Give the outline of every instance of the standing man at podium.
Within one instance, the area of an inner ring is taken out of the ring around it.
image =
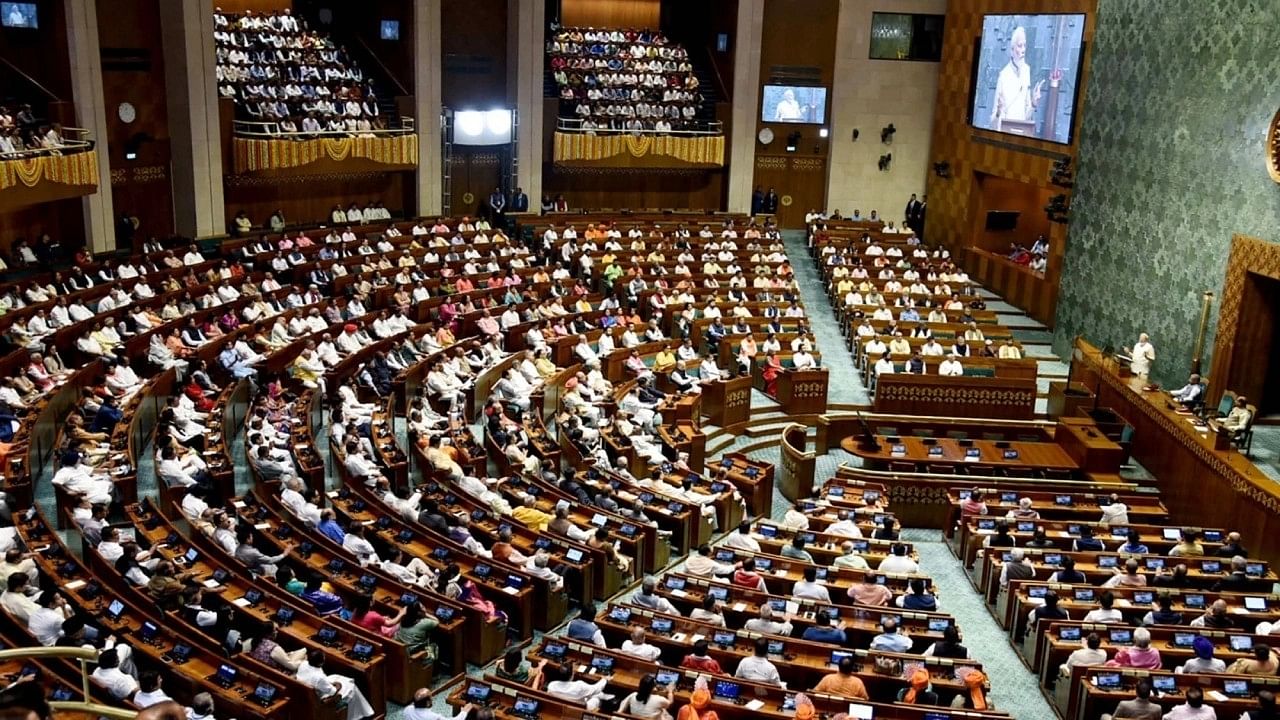
[[[995,100],[991,118],[992,129],[1000,130],[1005,120],[1022,123],[1034,122],[1034,114],[1041,98],[1044,80],[1040,80],[1032,89],[1030,69],[1026,62],[1027,35],[1024,27],[1018,26],[1011,34],[1009,49],[1010,60],[999,73],[996,89]]]
[[[1141,333],[1137,343],[1130,349],[1130,369],[1136,375],[1144,379],[1149,376],[1152,364],[1155,359],[1155,350],[1147,333]]]

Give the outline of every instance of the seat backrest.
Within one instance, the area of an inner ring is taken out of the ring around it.
[[[1218,414],[1226,416],[1225,415],[1229,414],[1234,404],[1236,395],[1233,391],[1227,390],[1223,394],[1217,407]]]

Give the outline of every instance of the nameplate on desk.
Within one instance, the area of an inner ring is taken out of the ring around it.
[[[88,583],[82,580],[74,580],[63,584],[63,587],[69,590],[77,590],[83,587]]]
[[[254,525],[254,528],[260,530],[267,530],[271,528],[270,523],[259,523]]]
[[[765,703],[759,699],[755,699],[745,704],[744,706],[747,710],[751,711],[755,711],[759,710],[764,707]]]

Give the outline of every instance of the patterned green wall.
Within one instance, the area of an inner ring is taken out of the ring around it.
[[[1232,235],[1240,233],[1280,242],[1280,187],[1269,178],[1263,153],[1266,130],[1280,102],[1280,1],[1271,0],[1100,0],[1097,27],[1084,101],[1077,178],[1056,323],[1055,348],[1065,359],[1072,337],[1082,335],[1098,344],[1131,345],[1140,331],[1150,332],[1157,349],[1156,379],[1166,384],[1184,381],[1193,348],[1203,289],[1220,292]],[[1211,323],[1204,368],[1213,344]]]

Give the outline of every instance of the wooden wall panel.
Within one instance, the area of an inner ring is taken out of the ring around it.
[[[406,0],[362,0],[358,2],[335,2],[331,0],[297,0],[293,4],[293,13],[307,20],[314,29],[330,30],[318,23],[320,9],[328,9],[332,14],[332,33],[339,42],[349,43],[351,53],[364,67],[367,76],[375,81],[381,94],[389,97],[412,94],[414,73],[413,42],[413,3]],[[397,20],[400,24],[400,36],[398,40],[382,40],[380,34],[382,20]],[[377,63],[367,60],[365,50],[352,40],[362,41]],[[383,82],[384,69],[391,80]]]
[[[754,183],[766,191],[773,187],[780,199],[777,216],[778,224],[783,227],[803,227],[804,216],[810,209],[825,207],[826,177],[826,155],[808,154],[759,154],[755,156]]]
[[[334,205],[339,203],[344,209],[353,202],[363,205],[373,200],[381,200],[393,215],[403,215],[406,208],[412,206],[405,194],[413,191],[413,176],[411,172],[371,172],[355,174],[336,174],[329,176],[301,175],[288,178],[249,178],[242,176],[227,176],[224,190],[227,224],[231,228],[234,216],[244,209],[256,226],[263,224],[275,209],[282,209],[291,223],[306,223],[326,221]]]
[[[731,97],[734,59],[734,46],[737,27],[738,0],[704,0],[700,2],[670,2],[663,5],[661,25],[668,37],[685,45],[696,66],[708,68],[716,82],[716,91],[723,100]],[[722,52],[717,49],[716,40],[719,33],[729,35],[729,46]]]
[[[546,163],[543,174],[543,191],[551,196],[563,194],[571,209],[586,208],[614,208],[708,209],[717,210],[724,207],[726,175],[724,170],[693,172],[649,172],[581,171],[558,168]]]
[[[1043,209],[1054,191],[1041,185],[1013,181],[1002,177],[980,174],[975,184],[976,202],[972,215],[972,245],[996,253],[1007,253],[1012,242],[1029,247],[1037,236],[1043,234],[1047,237],[1050,231],[1050,223]],[[1020,213],[1016,229],[1009,231],[987,231],[986,226],[986,214],[993,211],[1008,211]]]
[[[451,213],[456,216],[466,214],[475,216],[494,188],[501,184],[502,171],[510,162],[509,153],[504,147],[463,149],[455,147],[455,152],[451,177]],[[535,200],[531,198],[530,205],[534,204]]]
[[[0,252],[8,253],[10,247],[19,239],[30,240],[46,233],[58,240],[66,247],[78,247],[84,244],[84,227],[82,202],[79,197],[33,205],[0,213]]]
[[[948,245],[956,257],[965,259],[965,249],[972,245],[979,194],[974,187],[978,173],[999,177],[1070,195],[1069,190],[1052,187],[1048,181],[1054,160],[1065,156],[1075,160],[1078,140],[1070,146],[973,129],[968,123],[973,55],[981,32],[983,15],[1005,13],[1086,13],[1085,39],[1086,51],[1080,83],[1088,83],[1090,59],[1087,47],[1092,44],[1098,0],[971,0],[963,3],[949,3],[939,77],[932,146],[932,162],[948,162],[951,177],[944,179],[931,174],[927,186],[928,202],[926,240]],[[1022,296],[1027,302],[1020,305],[1038,320],[1052,326],[1066,240],[1066,225],[1053,224],[1049,235],[1050,251],[1045,282],[1034,284],[1034,297]],[[1074,119],[1078,126],[1088,112],[1082,98]],[[992,290],[1003,295],[1007,288],[993,284]],[[964,260],[972,273],[978,260]]]
[[[442,101],[444,105],[458,109],[503,107],[507,106],[507,26],[508,0],[469,0],[464,3],[443,3],[441,11],[442,45],[443,60]]]
[[[753,185],[776,188],[779,197],[791,197],[791,205],[779,205],[779,223],[784,227],[803,227],[803,215],[811,208],[826,207],[826,167],[830,152],[829,139],[820,137],[820,125],[766,123],[757,120],[757,132],[766,126],[772,129],[775,138],[769,146],[755,144],[756,152]],[[835,50],[839,8],[839,0],[767,0],[764,7],[764,32],[761,48],[761,85],[768,84],[779,74],[795,66],[817,68],[820,83],[830,90],[834,81]],[[785,154],[786,138],[795,131],[800,133],[797,153]],[[828,101],[827,122],[831,121]]]
[[[581,26],[619,28],[658,28],[661,14],[661,0],[562,0],[561,5],[562,24],[569,26]]]
[[[49,91],[55,98],[50,98],[24,78],[5,65],[0,73],[0,105],[14,101],[29,102],[37,114],[44,115],[44,103],[54,99],[68,102],[72,99],[66,25],[63,1],[38,1],[37,29],[3,29],[0,33],[0,55]]]
[[[109,156],[100,155],[99,162],[110,163],[113,206],[117,215],[129,212],[141,222],[136,239],[139,245],[151,236],[165,237],[174,231],[173,200],[170,172],[171,150],[167,111],[164,57],[161,41],[158,0],[114,0],[99,4],[99,40],[103,53],[103,86]],[[125,101],[136,108],[136,120],[128,125],[119,119],[117,107]],[[125,151],[133,139],[143,136],[151,139],[136,143],[138,158],[125,161]]]

